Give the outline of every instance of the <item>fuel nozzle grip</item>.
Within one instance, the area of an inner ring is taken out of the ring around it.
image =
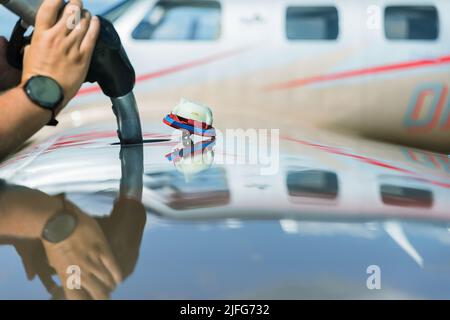
[[[105,95],[111,98],[116,98],[124,96],[131,92],[134,87],[136,78],[134,69],[121,43],[120,37],[111,22],[99,16],[101,27],[100,32],[93,55],[88,75],[86,81],[92,83],[97,82]]]

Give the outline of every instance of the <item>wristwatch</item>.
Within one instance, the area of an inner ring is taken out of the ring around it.
[[[51,243],[58,243],[63,241],[70,237],[71,234],[73,233],[77,226],[77,219],[75,215],[69,213],[65,204],[65,199],[64,204],[62,210],[48,220],[44,227],[42,234],[42,238],[46,240]]]
[[[46,76],[42,76],[38,75],[30,78],[26,83],[24,87],[24,91],[30,100],[41,108],[51,111],[52,115],[51,119],[47,125],[51,126],[55,126],[59,123],[55,118],[56,114],[56,110],[63,100],[64,98],[64,92],[62,88],[58,83],[58,82],[51,78]]]

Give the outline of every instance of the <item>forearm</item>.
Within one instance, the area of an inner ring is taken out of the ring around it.
[[[6,156],[18,148],[40,129],[48,123],[51,117],[51,111],[43,109],[32,103],[30,99],[26,95],[22,87],[19,86],[6,92],[0,96],[0,112],[1,116],[0,127],[0,159]]]
[[[29,238],[38,239],[42,234],[43,228],[48,220],[63,208],[62,201],[56,197],[52,197],[38,191],[19,186],[5,186],[0,191],[0,237]]]

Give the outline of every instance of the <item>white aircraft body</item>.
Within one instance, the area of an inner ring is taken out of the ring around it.
[[[136,89],[140,100],[141,112],[154,112],[160,107],[167,111],[183,97],[209,105],[219,114],[225,113],[236,118],[236,123],[245,126],[247,117],[266,119],[260,127],[270,127],[266,114],[290,124],[307,125],[343,130],[369,137],[448,153],[450,149],[450,99],[448,92],[450,81],[450,2],[439,0],[344,0],[340,1],[268,0],[249,1],[219,0],[127,0],[106,13],[116,26],[137,73]],[[83,105],[101,96],[97,85],[88,85],[81,90],[75,105]]]

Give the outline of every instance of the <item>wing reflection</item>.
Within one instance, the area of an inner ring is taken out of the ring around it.
[[[143,185],[143,145],[122,148],[120,154],[122,174],[120,185],[120,192],[109,216],[95,218],[87,214],[66,198],[64,194],[51,196],[40,191],[21,186],[9,185],[3,182],[0,188],[0,244],[8,244],[14,246],[21,258],[29,280],[38,277],[50,295],[54,299],[107,299],[116,287],[133,272],[139,256],[139,251],[146,222],[146,211],[141,201]],[[82,273],[74,274],[68,270],[78,270]],[[58,275],[59,281],[54,281],[54,275]],[[55,219],[58,218],[58,224],[51,224]],[[78,276],[78,280],[74,281],[74,276]],[[70,220],[71,224],[63,223]],[[46,236],[52,235],[51,239]]]

